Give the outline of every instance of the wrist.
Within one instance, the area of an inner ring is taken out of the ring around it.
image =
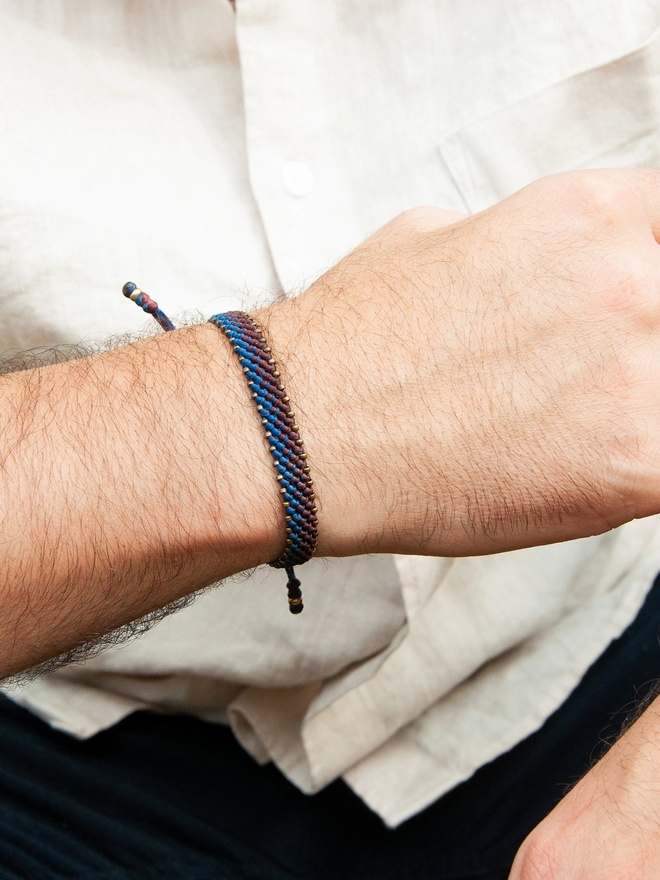
[[[373,471],[364,437],[358,434],[353,406],[360,407],[359,396],[350,386],[353,379],[347,336],[325,319],[320,301],[323,296],[322,285],[317,282],[301,297],[276,304],[257,313],[255,317],[264,329],[292,406],[304,445],[316,496],[318,525],[317,556],[338,556],[355,555],[378,550],[376,531],[382,532],[374,520],[377,505],[376,498],[369,486],[367,477]]]
[[[207,323],[157,337],[157,346],[148,348],[151,362],[145,369],[146,375],[157,376],[161,392],[173,403],[170,413],[160,415],[157,427],[165,445],[173,442],[172,459],[178,474],[172,500],[168,517],[174,547],[178,542],[195,543],[197,555],[208,559],[209,579],[214,580],[268,562],[280,552],[284,542],[284,520],[276,482],[262,426],[239,362],[228,341],[216,327]],[[158,474],[151,474],[157,484]]]

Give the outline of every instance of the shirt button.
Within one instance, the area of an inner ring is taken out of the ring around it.
[[[281,178],[283,187],[288,194],[295,197],[303,197],[311,193],[315,184],[314,174],[308,165],[298,160],[293,160],[284,165],[281,172]]]

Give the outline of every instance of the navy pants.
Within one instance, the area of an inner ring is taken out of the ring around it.
[[[290,880],[505,880],[519,844],[603,752],[603,741],[613,741],[630,713],[660,677],[660,577],[635,621],[595,664],[563,706],[535,733],[396,830],[389,830],[339,781],[313,797],[303,795],[272,766],[260,767],[237,745],[228,729],[183,716],[162,716],[142,711],[84,743],[58,733],[7,700],[0,701],[0,880],[89,880],[96,877],[105,880]]]

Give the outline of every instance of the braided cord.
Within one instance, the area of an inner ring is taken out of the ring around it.
[[[210,319],[228,338],[240,361],[265,431],[280,487],[286,522],[286,544],[283,554],[269,564],[273,567],[285,569],[288,577],[288,600],[291,613],[298,614],[304,609],[299,581],[295,576],[294,566],[303,564],[313,556],[317,539],[317,525],[315,496],[302,440],[274,359],[261,331],[246,313],[239,311],[216,314]],[[165,331],[175,330],[174,324],[152,299],[132,282],[127,282],[122,289],[123,294],[152,316]]]
[[[303,608],[300,584],[294,573],[294,566],[303,564],[313,556],[317,539],[317,525],[315,496],[302,440],[274,359],[261,330],[245,312],[233,311],[213,316],[210,320],[227,336],[239,359],[265,431],[280,487],[286,522],[286,545],[282,555],[269,564],[273,567],[286,569],[288,577],[289,606],[292,613],[299,613]]]

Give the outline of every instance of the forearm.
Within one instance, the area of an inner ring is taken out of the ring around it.
[[[318,505],[318,556],[381,552],[470,556],[583,537],[660,510],[658,375],[660,179],[656,172],[587,172],[542,180],[487,211],[444,228],[447,216],[430,209],[405,213],[380,230],[300,296],[258,313],[293,405],[308,456]],[[223,333],[209,324],[171,333],[96,357],[0,379],[0,456],[0,512],[4,553],[0,587],[0,675],[19,670],[116,627],[220,578],[278,557],[285,545],[284,515],[263,430],[237,359]]]
[[[0,378],[0,456],[0,513],[2,544],[0,579],[0,676],[13,673],[96,637],[221,578],[273,559],[283,548],[283,515],[260,425],[237,360],[220,331],[208,324],[156,337],[92,357]]]

